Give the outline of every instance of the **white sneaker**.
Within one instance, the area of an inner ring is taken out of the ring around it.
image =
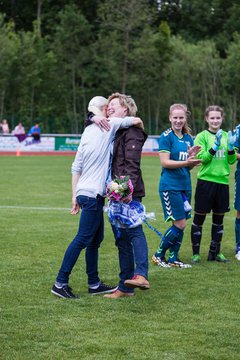
[[[169,266],[175,268],[173,267],[182,268],[192,268],[192,265],[185,263],[178,259],[178,260],[171,263],[172,262],[168,262]]]
[[[240,251],[238,251],[235,256],[235,257],[239,262],[240,260]]]
[[[167,262],[165,258],[161,258],[154,255],[152,257],[152,261],[157,265],[164,268],[170,268],[170,266]]]

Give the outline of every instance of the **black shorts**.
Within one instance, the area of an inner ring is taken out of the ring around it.
[[[198,213],[211,213],[211,209],[214,213],[224,213],[230,211],[229,202],[229,186],[227,185],[198,179],[195,194],[195,205],[194,210]]]

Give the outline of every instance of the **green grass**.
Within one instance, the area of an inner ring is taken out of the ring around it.
[[[220,360],[239,359],[240,346],[239,341],[240,330],[239,323],[239,264],[234,258],[234,221],[235,213],[232,209],[225,219],[225,230],[222,248],[223,252],[232,262],[225,264],[206,262],[211,230],[211,216],[207,218],[204,228],[201,251],[202,262],[191,269],[164,269],[156,267],[150,262],[149,277],[151,289],[145,292],[137,290],[135,298],[123,298],[115,301],[98,296],[89,296],[87,292],[87,283],[84,254],[81,255],[71,275],[70,284],[76,293],[80,294],[80,300],[68,301],[56,298],[50,292],[67,246],[74,236],[78,225],[78,216],[72,217],[67,209],[71,207],[71,176],[70,169],[73,157],[8,157],[0,156],[1,175],[0,182],[0,274],[1,278],[0,331],[0,359],[26,360],[31,359],[128,359],[162,359],[167,360],[216,359]],[[153,224],[162,232],[166,229],[158,194],[158,186],[160,167],[158,157],[143,158],[143,171],[147,195],[144,201],[147,211],[154,211],[157,219]],[[118,258],[109,224],[106,218],[105,237],[100,252],[99,270],[102,280],[110,284],[116,284],[118,280]],[[183,260],[189,261],[191,256],[190,235],[190,220],[186,229],[180,255]],[[149,246],[149,259],[156,250],[160,240],[155,233],[144,227]],[[236,166],[232,166],[231,179],[231,199],[233,202],[233,174]],[[196,169],[192,172],[193,189],[196,181]],[[38,210],[33,207],[41,207],[46,209]]]

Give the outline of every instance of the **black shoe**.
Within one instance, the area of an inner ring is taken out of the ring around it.
[[[88,290],[89,294],[93,295],[100,294],[111,293],[118,289],[118,286],[113,287],[105,284],[101,282],[99,286],[97,287],[99,288],[93,289],[89,288]]]
[[[72,289],[67,285],[64,286],[60,288],[58,288],[54,285],[51,291],[51,293],[61,298],[73,298],[75,299],[79,297],[77,296],[72,293]]]
[[[216,253],[214,253],[210,251],[209,250],[207,261],[215,261],[216,259]]]

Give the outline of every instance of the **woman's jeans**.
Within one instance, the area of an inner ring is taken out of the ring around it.
[[[100,280],[98,276],[98,249],[103,239],[104,227],[103,212],[104,198],[99,195],[95,198],[80,195],[77,198],[78,203],[81,208],[81,214],[79,222],[79,226],[77,234],[66,250],[61,267],[58,274],[56,281],[62,284],[67,284],[69,279],[70,274],[82,250],[86,247],[86,252],[85,256],[86,262],[86,272],[88,276],[88,284],[91,285],[97,284]]]
[[[123,229],[112,226],[115,238],[115,242],[118,249],[120,270],[119,278],[120,276],[119,289],[124,292],[129,292],[134,290],[131,290],[124,285],[124,281],[131,278],[135,275],[141,275],[148,279],[148,247],[145,235],[142,228],[142,224],[134,228],[129,228]],[[134,201],[139,201],[140,203],[140,198],[134,198]],[[134,271],[134,261],[136,265],[136,267]]]

